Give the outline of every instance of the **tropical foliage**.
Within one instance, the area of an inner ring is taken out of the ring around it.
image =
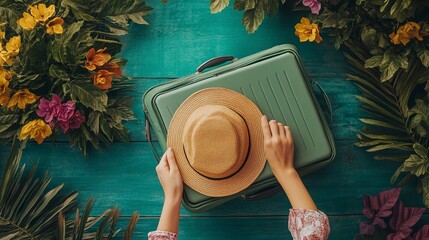
[[[74,240],[89,239],[109,239],[118,235],[120,229],[115,229],[121,212],[116,208],[108,209],[98,217],[89,217],[94,202],[91,198],[87,203],[84,212],[80,215],[76,198],[79,193],[73,192],[66,194],[62,190],[63,184],[48,190],[51,179],[47,172],[43,176],[39,176],[34,165],[28,172],[25,166],[19,167],[22,152],[25,147],[26,141],[20,142],[15,138],[12,148],[12,153],[9,158],[0,183],[0,239],[70,239]],[[123,239],[131,239],[139,216],[135,211],[123,235]],[[75,213],[74,221],[70,216]]]
[[[139,0],[118,0],[100,1],[94,0],[24,1],[0,0],[0,143],[7,143],[18,137],[20,140],[35,139],[40,145],[48,136],[53,140],[63,133],[67,136],[71,145],[77,145],[86,155],[89,143],[97,149],[116,140],[128,141],[128,132],[122,122],[134,119],[134,114],[130,107],[132,99],[129,95],[129,90],[132,84],[127,77],[123,76],[121,69],[127,60],[114,56],[121,51],[122,44],[118,37],[127,33],[127,26],[130,21],[140,24],[147,24],[143,17],[152,9]]]

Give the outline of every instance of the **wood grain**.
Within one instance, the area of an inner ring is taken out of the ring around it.
[[[362,194],[373,194],[392,187],[388,182],[397,165],[391,162],[373,160],[369,154],[353,146],[358,129],[362,126],[357,118],[364,115],[355,96],[358,92],[351,82],[344,80],[348,67],[341,52],[335,50],[324,32],[324,42],[320,45],[313,43],[299,43],[294,33],[294,25],[309,12],[291,13],[282,8],[279,14],[272,18],[266,17],[259,30],[249,36],[241,24],[242,12],[238,12],[229,7],[220,14],[210,14],[208,1],[196,1],[176,0],[164,5],[158,1],[148,1],[155,11],[148,16],[149,26],[132,25],[130,34],[123,37],[124,46],[122,56],[129,60],[124,72],[135,80],[135,90],[129,94],[135,98],[133,105],[137,120],[126,123],[131,135],[131,143],[115,143],[110,148],[99,151],[92,150],[88,157],[83,157],[78,149],[69,147],[64,136],[54,146],[47,141],[40,146],[31,141],[23,155],[23,163],[37,162],[39,170],[46,170],[54,177],[51,187],[65,182],[65,191],[79,190],[79,200],[83,203],[93,195],[97,200],[92,214],[97,215],[116,204],[123,210],[122,226],[136,209],[142,216],[137,228],[135,239],[146,238],[147,232],[156,228],[163,201],[163,194],[154,170],[156,163],[147,144],[144,134],[144,117],[141,105],[141,97],[148,88],[166,81],[194,73],[197,66],[209,58],[225,55],[233,55],[239,58],[286,42],[296,45],[310,76],[321,84],[330,98],[334,111],[331,127],[336,141],[337,156],[333,163],[324,169],[304,177],[304,181],[320,209],[329,215],[332,231],[330,239],[351,239],[358,231],[358,223],[361,218]],[[287,216],[290,205],[282,192],[261,201],[246,202],[241,199],[234,200],[203,214],[193,214],[183,209],[180,227],[180,239],[290,239],[287,227]],[[416,193],[411,185],[402,190],[401,198],[407,206],[421,206],[421,196]],[[10,146],[0,146],[0,170],[3,170]],[[324,105],[320,96],[319,101],[324,109]]]

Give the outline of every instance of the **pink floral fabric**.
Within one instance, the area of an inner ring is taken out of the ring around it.
[[[178,239],[178,235],[179,234],[166,231],[153,231],[148,233],[148,240],[176,240]]]
[[[330,228],[329,221],[325,213],[318,210],[298,209],[290,209],[289,214],[289,219],[288,226],[294,240],[325,240],[329,238]]]

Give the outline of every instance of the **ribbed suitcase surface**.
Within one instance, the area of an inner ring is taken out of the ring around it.
[[[240,64],[240,60],[236,62],[202,74],[188,77],[189,81],[169,89],[165,89],[150,100],[157,113],[158,124],[163,131],[156,131],[162,148],[166,150],[165,141],[166,137],[162,134],[168,127],[174,112],[187,97],[199,90],[211,87],[221,87],[228,88],[243,94],[253,101],[268,118],[282,122],[290,127],[295,141],[295,165],[298,169],[309,168],[317,168],[332,160],[335,154],[332,137],[313,94],[306,74],[295,50],[289,45],[283,45],[284,50],[291,49],[280,54],[257,60],[244,66]],[[222,200],[205,196],[198,193],[189,188],[185,188],[185,199],[188,203],[187,209],[198,211],[216,203]],[[268,166],[248,191],[263,188],[264,185],[275,185],[275,179]]]

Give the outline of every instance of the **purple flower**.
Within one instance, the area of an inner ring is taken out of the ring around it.
[[[61,99],[58,95],[53,95],[51,101],[46,100],[48,99],[42,98],[40,99],[38,107],[39,108],[36,112],[38,116],[43,117],[45,117],[45,121],[52,127],[51,123],[58,113],[58,108],[60,107],[61,103]]]
[[[302,2],[304,6],[306,6],[310,8],[312,13],[315,14],[319,14],[321,7],[321,3],[317,0],[303,0]]]
[[[80,112],[78,111],[77,110],[71,119],[70,119],[69,123],[69,127],[72,129],[76,129],[80,128],[80,126],[85,120],[85,116],[80,115]]]

